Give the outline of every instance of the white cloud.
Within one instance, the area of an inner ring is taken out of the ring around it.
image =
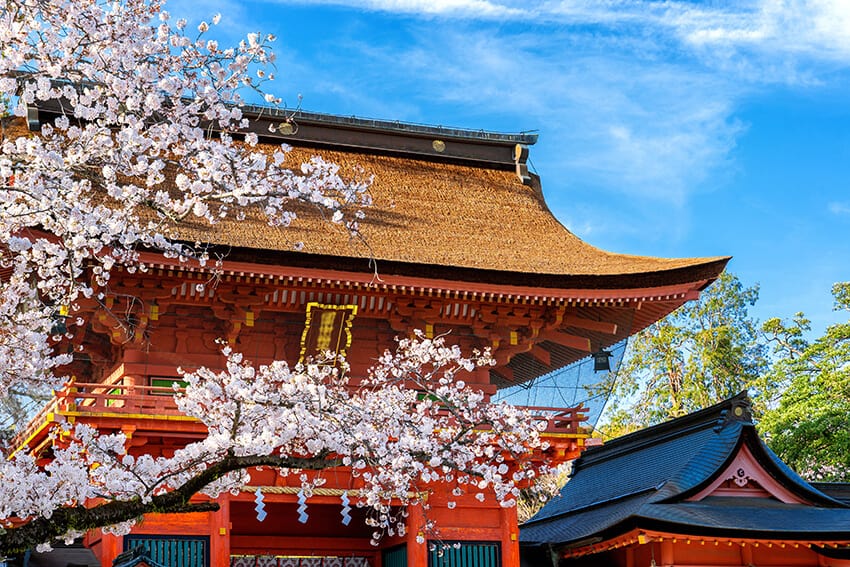
[[[735,45],[785,53],[805,53],[820,58],[833,58],[845,60],[850,56],[850,4],[843,0],[764,0],[757,5],[757,9],[740,12],[728,12],[706,25],[706,19],[692,19],[680,27],[686,38],[695,43]]]
[[[743,126],[733,118],[733,100],[740,89],[708,73],[643,55],[655,47],[619,38],[577,38],[573,32],[550,34],[543,40],[534,33],[494,33],[492,29],[461,28],[436,32],[429,27],[414,35],[408,45],[384,50],[372,44],[354,47],[369,55],[363,57],[382,70],[388,83],[401,84],[415,79],[416,98],[422,106],[449,108],[466,116],[469,128],[495,116],[505,116],[504,124],[496,129],[540,129],[541,137],[531,156],[534,161],[546,165],[545,179],[556,177],[606,188],[608,192],[635,195],[681,205],[710,173],[725,164]]]
[[[654,215],[658,226],[682,224],[695,194],[720,187],[735,170],[734,148],[745,127],[735,116],[740,105],[771,84],[816,84],[836,68],[850,62],[850,2],[803,2],[773,0],[715,2],[596,0],[434,0],[267,0],[282,4],[344,6],[344,12],[330,10],[329,27],[305,45],[284,46],[280,66],[290,85],[306,90],[306,109],[505,131],[539,129],[542,136],[531,157],[547,187],[560,186],[565,195],[547,194],[553,210],[568,219],[569,197],[579,192],[599,201],[624,197],[644,208],[643,215]],[[585,227],[598,233],[630,230],[630,215]],[[677,228],[662,228],[675,239]]]
[[[444,15],[453,17],[460,16],[471,18],[484,18],[488,19],[509,17],[514,18],[526,17],[526,11],[518,7],[513,7],[487,0],[296,0],[290,3],[301,4],[321,4],[346,6],[363,10],[434,16]]]
[[[850,215],[850,202],[830,202],[828,205],[828,209],[832,214],[839,215]]]
[[[344,6],[354,9],[420,16],[555,24],[605,26],[622,30],[629,27],[637,27],[667,36],[684,47],[701,51],[704,55],[729,69],[729,60],[740,56],[803,57],[843,64],[850,63],[850,3],[845,0],[731,0],[708,3],[696,3],[684,0],[660,2],[653,0],[477,0],[276,0],[285,4],[318,4]],[[796,81],[801,77],[787,72],[772,79]],[[787,69],[789,65],[782,65],[775,72]],[[752,74],[753,68],[745,65],[747,73]]]

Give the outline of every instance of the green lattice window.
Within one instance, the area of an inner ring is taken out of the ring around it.
[[[500,546],[499,542],[442,542],[433,544],[429,554],[429,567],[501,567]]]
[[[209,538],[193,536],[153,536],[129,535],[124,538],[124,551],[139,547],[143,547],[151,560],[170,567],[210,567],[209,550]]]

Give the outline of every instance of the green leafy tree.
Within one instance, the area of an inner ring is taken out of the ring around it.
[[[760,421],[760,428],[770,447],[789,465],[809,480],[850,481],[850,320],[830,326],[822,336],[809,343],[804,336],[810,330],[809,321],[799,312],[789,324],[777,319],[770,319],[764,325],[764,331],[773,344],[774,361],[765,381],[774,384],[773,402]],[[850,312],[850,282],[836,283],[832,290],[835,300],[835,309]]]
[[[604,432],[606,436],[615,436],[705,407],[758,384],[758,379],[766,367],[765,347],[759,340],[759,327],[747,310],[758,300],[758,286],[746,287],[733,274],[725,273],[702,294],[699,301],[685,305],[669,316],[637,334],[630,342],[627,353],[617,373],[612,373],[597,388],[611,392],[606,412]]]

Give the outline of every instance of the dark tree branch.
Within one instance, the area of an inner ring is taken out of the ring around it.
[[[0,557],[24,552],[41,543],[50,542],[73,530],[82,532],[135,519],[150,513],[180,513],[214,511],[220,508],[215,501],[190,503],[191,498],[211,483],[234,471],[260,466],[294,469],[317,470],[341,466],[342,461],[325,454],[320,454],[314,457],[296,457],[275,455],[261,456],[226,456],[199,473],[175,490],[155,496],[146,502],[139,499],[123,501],[113,500],[89,507],[79,506],[56,509],[50,519],[38,517],[16,528],[7,528],[5,533],[0,536]]]

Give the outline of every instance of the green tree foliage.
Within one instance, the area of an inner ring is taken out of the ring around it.
[[[805,338],[810,322],[799,312],[789,324],[777,319],[770,319],[764,325],[764,331],[774,346],[774,361],[763,382],[774,385],[772,402],[760,423],[760,428],[770,447],[786,462],[809,480],[850,481],[850,320],[830,326],[822,336],[809,343]],[[850,281],[833,285],[835,309],[850,312]]]
[[[765,346],[760,342],[758,325],[750,316],[748,310],[758,299],[758,286],[745,287],[735,275],[725,273],[701,295],[700,301],[690,303],[633,337],[619,371],[597,387],[611,392],[607,413],[606,436],[615,436],[705,407],[758,384],[758,379],[766,367]]]

